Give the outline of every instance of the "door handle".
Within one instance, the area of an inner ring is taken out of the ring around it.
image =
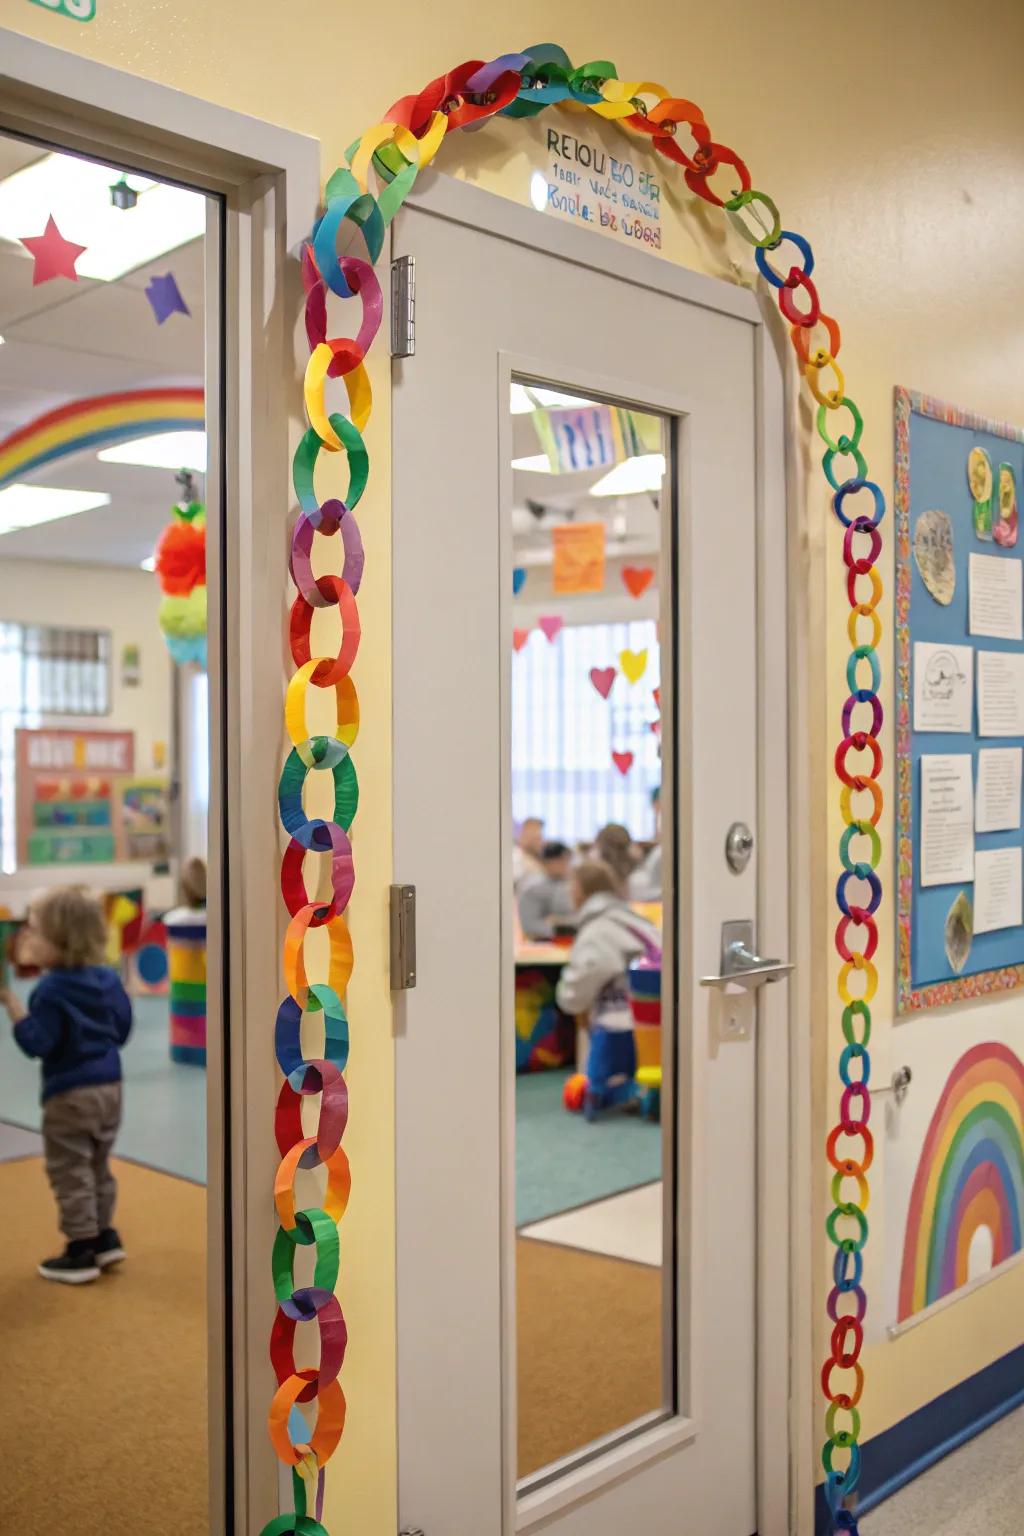
[[[707,976],[700,979],[700,986],[723,990],[731,985],[753,990],[787,976],[794,968],[793,963],[760,956],[755,952],[752,921],[742,920],[723,923],[720,971],[719,975]]]

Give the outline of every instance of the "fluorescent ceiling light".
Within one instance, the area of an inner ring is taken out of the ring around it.
[[[108,505],[111,499],[109,495],[97,492],[51,488],[17,483],[0,491],[0,535],[34,527]]]
[[[511,387],[510,406],[511,415],[530,414],[538,404],[547,407],[581,407],[593,404],[593,402],[583,398],[549,389],[512,383]]]
[[[512,459],[512,468],[516,470],[522,470],[539,473],[551,473],[551,466],[547,455],[543,453]]]
[[[156,568],[156,563],[155,556],[148,556],[140,562],[140,569],[147,572],[154,572]]]
[[[42,234],[47,215],[51,213],[63,237],[87,248],[76,264],[78,275],[108,282],[205,234],[207,202],[202,194],[158,183],[133,175],[125,179],[139,195],[137,206],[126,211],[111,204],[110,188],[120,177],[115,169],[54,152],[0,181],[0,240],[18,243],[23,237]]]
[[[623,496],[659,490],[666,470],[666,458],[661,452],[634,456],[617,465],[590,489],[591,496]]]
[[[97,456],[101,461],[178,471],[184,469],[205,473],[207,465],[207,441],[205,432],[198,430],[184,430],[137,438],[98,452]]]
[[[544,211],[548,202],[548,184],[542,172],[536,170],[531,174],[530,185],[530,195],[532,204],[537,211]]]

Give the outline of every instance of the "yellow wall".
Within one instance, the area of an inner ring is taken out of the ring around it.
[[[864,445],[877,479],[892,487],[892,385],[901,382],[996,417],[1024,422],[1024,327],[1021,323],[1021,252],[1024,248],[1024,99],[1015,77],[1024,49],[1024,6],[1012,0],[967,9],[957,0],[867,0],[838,10],[814,0],[719,0],[715,5],[635,0],[628,6],[564,0],[556,7],[529,0],[507,8],[454,0],[368,13],[318,0],[99,0],[100,17],[88,27],[59,19],[26,0],[0,0],[0,23],[320,138],[328,173],[350,140],[393,100],[468,56],[488,57],[537,40],[558,40],[577,61],[611,57],[624,75],[653,76],[700,103],[718,138],[746,152],[756,184],[778,197],[786,221],[813,238],[825,308],[842,321],[845,376],[868,421]],[[365,717],[359,759],[365,794],[359,824],[361,882],[355,920],[359,964],[352,1000],[354,1018],[373,1023],[361,1031],[350,1145],[358,1192],[345,1225],[345,1257],[352,1345],[346,1370],[351,1422],[329,1494],[328,1521],[355,1507],[365,1536],[394,1536],[390,1060],[381,911],[388,874],[388,569],[386,367],[377,356],[378,409],[371,437],[376,479],[362,522],[369,563],[361,604],[365,638],[357,672]],[[932,1395],[1024,1339],[1024,1268],[1020,1268],[894,1344],[876,1343],[868,1353],[867,1430],[875,1433]],[[816,788],[823,793],[838,720],[846,642],[838,538],[818,479],[811,476],[807,510],[818,601],[827,601],[828,732],[815,751]],[[892,1031],[892,902],[883,925],[876,1057],[880,1074],[962,1026],[969,1033],[1020,1005],[1011,1000],[951,1011]],[[532,131],[505,124],[444,148],[441,168],[472,162],[474,177],[526,199],[525,155],[506,153]],[[673,240],[673,255],[697,267],[729,277],[748,249],[723,240],[718,220],[693,199],[679,197],[687,225]],[[831,899],[834,852],[812,872],[816,908]],[[884,1236],[882,1187],[873,1208],[873,1278]],[[892,786],[891,710],[886,728],[886,782]],[[882,654],[890,699],[891,647]],[[805,434],[804,464],[819,456]],[[373,1113],[358,1106],[372,1091]],[[882,828],[891,849],[889,813]]]

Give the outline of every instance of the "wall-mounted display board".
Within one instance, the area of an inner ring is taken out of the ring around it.
[[[17,854],[19,867],[62,864],[109,863],[121,860],[163,861],[169,854],[168,786],[164,779],[135,777],[134,732],[18,729],[15,733],[17,804]]]
[[[896,390],[897,656],[898,1012],[902,1013],[1020,986],[1024,981],[1024,836],[1022,828],[1022,763],[1024,740],[1024,542],[1019,541],[1018,499],[1024,489],[1024,430],[980,417],[905,389]]]

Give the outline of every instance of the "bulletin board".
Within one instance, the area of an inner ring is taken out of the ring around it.
[[[897,1010],[901,1014],[1017,987],[1024,983],[1024,920],[1022,886],[1021,762],[1024,757],[1024,540],[1019,537],[1018,499],[1024,492],[1024,429],[993,421],[899,387],[895,397],[896,442],[898,983]]]

